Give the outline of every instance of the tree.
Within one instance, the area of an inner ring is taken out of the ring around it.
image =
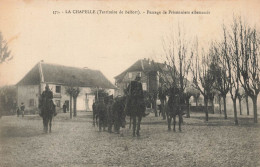
[[[240,86],[239,80],[240,76],[239,62],[240,60],[239,52],[238,39],[238,25],[237,20],[234,16],[233,24],[231,26],[231,33],[227,34],[227,31],[225,26],[223,24],[224,44],[224,52],[225,60],[227,64],[228,76],[228,81],[230,86],[229,88],[229,92],[231,96],[232,102],[233,100],[234,119],[235,125],[238,125],[237,113],[236,102],[237,99]],[[227,39],[227,35],[229,35],[229,40]]]
[[[72,116],[76,117],[77,115],[77,98],[80,92],[80,91],[79,87],[75,87],[75,89],[74,87],[72,92],[74,93],[72,93],[73,101],[73,111],[74,115]]]
[[[184,96],[186,101],[187,107],[186,105],[187,109],[187,118],[190,118],[190,105],[189,100],[190,102],[190,98],[191,96],[195,97],[194,96],[198,97],[198,95],[200,95],[199,91],[190,85],[188,86],[186,87],[188,88],[186,88]]]
[[[17,100],[16,102],[17,97],[17,93],[16,88],[15,86],[4,86],[0,88],[0,109],[1,111],[5,111],[5,114],[14,114],[12,113],[10,112],[14,112],[17,106]],[[1,114],[0,112],[0,118],[1,116],[2,112]]]
[[[191,62],[193,57],[193,55],[188,52],[189,48],[188,41],[186,38],[186,35],[182,28],[178,25],[177,33],[172,31],[170,35],[164,38],[162,42],[164,57],[162,57],[166,60],[164,64],[165,64],[165,69],[159,68],[160,70],[161,75],[161,79],[165,85],[166,91],[167,92],[173,88],[178,88],[180,91],[180,96],[184,96],[185,94],[185,90],[187,86],[188,82],[187,77],[189,73],[190,69]],[[191,96],[188,94],[186,94],[186,102]]]
[[[239,28],[240,44],[240,48],[241,60],[240,64],[238,64],[242,77],[240,78],[240,82],[245,91],[246,96],[248,96],[252,99],[253,105],[254,119],[254,123],[258,123],[257,116],[257,98],[260,91],[260,65],[259,67],[260,61],[260,54],[259,56],[260,51],[259,47],[260,39],[255,27],[251,27],[251,26],[245,24],[240,18]],[[247,102],[248,104],[248,100],[246,98]]]
[[[72,99],[73,101],[73,112],[74,117],[77,116],[76,110],[77,108],[77,98],[80,92],[80,88],[77,86],[75,85],[77,85],[76,80],[77,80],[75,76],[73,74],[71,77],[71,81],[66,88],[66,95],[67,93],[70,97],[70,117],[72,120]]]
[[[73,87],[72,86],[68,86],[67,88],[66,86],[66,95],[67,93],[70,97],[70,117],[72,120],[72,103],[73,91]]]
[[[11,52],[8,47],[8,43],[4,39],[1,32],[0,33],[0,64],[1,64],[6,61],[8,61],[12,59]]]
[[[226,46],[224,42],[221,42],[219,46],[214,48],[215,52],[214,56],[215,56],[216,63],[215,64],[215,72],[214,72],[216,79],[214,85],[214,89],[216,89],[219,93],[220,97],[219,98],[219,102],[220,111],[221,113],[221,96],[223,99],[224,107],[224,118],[227,119],[226,102],[226,97],[228,93],[230,88],[229,89],[230,85],[228,79],[228,72],[226,59],[225,57],[227,53],[227,51],[225,47]]]
[[[215,80],[215,76],[213,73],[214,63],[213,65],[209,58],[211,53],[212,53],[212,47],[207,54],[204,54],[204,51],[202,51],[202,58],[201,62],[199,62],[198,57],[198,51],[196,52],[196,56],[195,61],[193,65],[192,71],[193,75],[193,84],[194,88],[200,91],[204,98],[205,114],[205,120],[208,121],[208,101],[210,96],[212,92],[213,87]]]

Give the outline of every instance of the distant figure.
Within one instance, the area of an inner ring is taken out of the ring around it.
[[[63,112],[66,113],[66,111],[67,107],[65,102],[64,101],[63,108]]]
[[[18,106],[16,111],[17,113],[17,117],[19,117],[20,113],[20,108]]]
[[[23,102],[22,101],[20,108],[20,109],[22,113],[22,117],[24,117],[24,113],[25,107]]]

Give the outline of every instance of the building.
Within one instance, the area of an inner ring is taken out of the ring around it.
[[[134,80],[137,75],[141,75],[141,80],[142,86],[144,91],[150,92],[157,91],[159,86],[160,86],[159,79],[159,73],[160,69],[164,68],[165,64],[155,62],[148,59],[141,59],[137,61],[131,66],[120,74],[115,77],[115,84],[118,88],[115,92],[115,96],[122,95],[120,96],[124,95],[124,90],[126,89],[130,82]]]
[[[48,84],[53,93],[54,97],[53,100],[57,108],[62,108],[63,103],[66,103],[69,109],[69,95],[66,94],[66,88],[69,86],[76,87],[80,87],[80,93],[77,100],[77,109],[80,110],[90,111],[95,98],[95,94],[94,92],[101,88],[106,90],[110,94],[114,94],[114,89],[116,88],[100,71],[83,68],[70,67],[61,65],[39,62],[16,84],[17,88],[17,100],[18,104],[24,103],[27,110],[34,110],[38,108],[39,102],[39,98],[40,94],[44,91],[46,84]]]

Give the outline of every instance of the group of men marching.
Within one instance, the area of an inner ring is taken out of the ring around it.
[[[94,104],[93,102],[93,125],[95,126],[97,120],[98,118],[98,123],[97,123],[99,127],[99,131],[101,131],[103,129],[104,132],[107,126],[108,130],[108,132],[112,133],[112,128],[114,125],[114,131],[115,133],[119,133],[120,131],[120,127],[125,127],[125,117],[126,117],[124,109],[125,104],[124,103],[124,97],[116,97],[114,100],[112,95],[105,98],[107,99],[106,100],[102,97],[98,99]]]
[[[98,118],[99,131],[104,130],[108,127],[108,132],[112,133],[112,127],[114,124],[114,132],[119,133],[120,127],[125,127],[126,122],[125,119],[126,115],[130,116],[133,120],[133,133],[134,137],[135,135],[139,136],[140,124],[142,117],[146,116],[145,113],[145,109],[146,109],[144,100],[144,96],[141,82],[140,81],[141,77],[137,75],[135,81],[131,81],[126,90],[126,92],[125,96],[121,97],[116,97],[114,100],[110,95],[110,99],[109,97],[107,97],[108,101],[103,98],[99,98],[93,105],[93,124],[94,126],[97,119]],[[137,117],[137,122],[136,120]]]

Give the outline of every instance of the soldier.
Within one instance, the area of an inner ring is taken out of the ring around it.
[[[22,117],[24,117],[24,113],[25,107],[24,103],[22,101],[20,108],[20,109],[22,113]]]
[[[66,111],[67,107],[65,102],[64,101],[63,108],[63,112],[66,113]]]
[[[98,102],[97,108],[99,119],[99,130],[100,132],[102,127],[103,127],[103,131],[105,130],[106,124],[106,107],[104,102],[104,98],[100,98]]]
[[[112,106],[112,110],[113,114],[112,112],[113,117],[114,129],[115,133],[119,133],[120,131],[120,127],[125,127],[125,118],[126,116],[124,111],[125,105],[125,98],[123,97],[117,97],[114,102]]]
[[[106,116],[107,114],[107,120],[108,132],[111,133],[112,131],[112,126],[114,122],[113,119],[113,110],[112,112],[113,99],[111,98],[109,98],[107,106],[107,111],[106,109],[107,113]]]
[[[131,81],[127,89],[127,100],[126,109],[127,115],[131,115],[129,116],[133,118],[133,136],[135,136],[135,131],[136,129],[137,130],[136,134],[138,137],[139,135],[140,125],[142,117],[146,116],[145,113],[145,104],[143,91],[141,82],[140,81],[141,77],[138,75],[137,74],[135,81]],[[137,129],[136,128],[136,117],[138,117],[137,128]]]

